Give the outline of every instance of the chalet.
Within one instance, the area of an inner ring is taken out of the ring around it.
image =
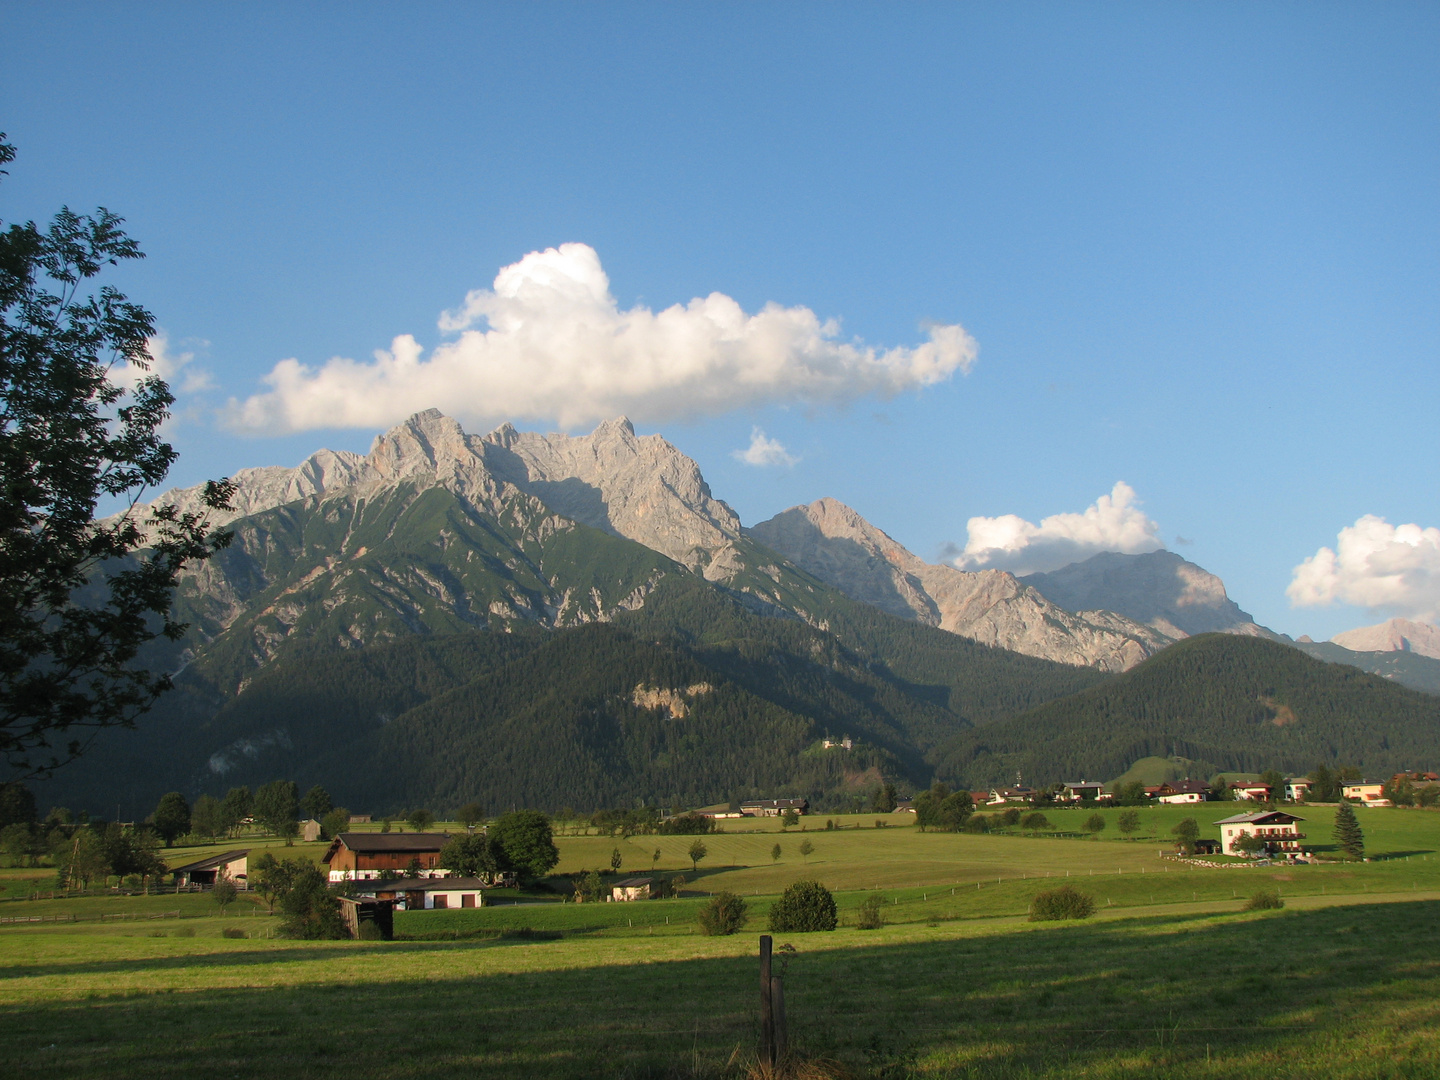
[[[902,812],[909,813],[915,813],[914,801],[912,797],[898,798],[893,812],[898,813]]]
[[[998,787],[988,792],[987,805],[999,805],[1009,802],[1032,802],[1036,794],[1035,790],[1025,787]]]
[[[1342,789],[1343,799],[1358,801],[1365,805],[1387,806],[1392,804],[1382,794],[1383,784],[1379,783],[1362,782],[1344,785]]]
[[[305,842],[314,842],[320,839],[323,831],[321,823],[312,818],[299,822],[299,829],[301,837]]]
[[[370,885],[376,901],[392,901],[401,910],[423,910],[484,907],[484,890],[491,887],[488,882],[479,878],[452,876],[372,881]]]
[[[1201,781],[1187,779],[1161,784],[1154,796],[1160,803],[1173,804],[1181,804],[1203,802],[1209,800],[1210,792],[1208,785]]]
[[[847,750],[853,749],[853,741],[848,735],[838,741],[830,738],[825,738],[822,742],[822,747],[825,749],[837,748]]]
[[[342,832],[333,839],[323,858],[329,869],[330,882],[376,879],[386,871],[393,875],[409,872],[413,862],[417,862],[422,877],[444,877],[450,872],[438,865],[440,851],[450,839],[449,834],[431,833],[394,833]]]
[[[1293,803],[1303,801],[1313,784],[1308,778],[1300,777],[1298,778],[1287,778],[1284,782],[1285,799]]]
[[[228,878],[242,889],[247,888],[248,868],[248,849],[235,850],[177,867],[172,870],[175,886],[181,887],[213,885],[219,878]]]
[[[778,817],[790,810],[802,815],[808,813],[808,800],[801,798],[786,799],[753,800],[741,803],[741,812],[744,816],[767,817]]]
[[[1272,793],[1270,785],[1258,782],[1234,782],[1228,785],[1236,800],[1245,800],[1265,802],[1270,800]]]
[[[653,879],[649,877],[632,877],[615,882],[612,887],[611,900],[618,902],[624,902],[651,899],[653,893]]]
[[[1234,815],[1214,823],[1220,828],[1222,854],[1234,856],[1243,856],[1247,854],[1233,846],[1242,835],[1257,836],[1265,841],[1267,853],[1300,851],[1299,841],[1306,836],[1296,830],[1296,825],[1301,819],[1282,811],[1261,811]]]
[[[1108,797],[1104,791],[1103,783],[1082,781],[1078,783],[1068,781],[1064,785],[1064,792],[1060,799],[1071,802],[1096,801]]]

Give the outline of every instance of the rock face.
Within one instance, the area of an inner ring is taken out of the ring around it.
[[[1207,632],[1222,632],[1279,639],[1277,635],[1258,625],[1227,596],[1223,580],[1171,552],[1162,550],[1143,554],[1104,553],[1049,573],[1032,574],[1020,579],[1062,607],[1073,610],[1099,608],[1145,624],[1174,639]]]
[[[728,505],[714,498],[696,463],[659,435],[637,436],[628,418],[604,422],[589,436],[520,432],[508,423],[480,440],[487,464],[496,476],[533,495],[564,517],[637,541],[695,570],[707,567],[742,533],[739,519]]]
[[[1170,643],[1174,637],[1108,611],[1067,611],[1009,573],[994,570],[972,573],[924,562],[845,505],[828,498],[803,506],[794,507],[748,530],[750,536],[854,599],[874,605],[896,616],[919,621],[984,643],[1043,658],[1110,671],[1126,670]]]
[[[1347,631],[1330,638],[1332,642],[1355,652],[1409,652],[1440,660],[1440,628],[1432,623],[1393,618],[1381,624]]]

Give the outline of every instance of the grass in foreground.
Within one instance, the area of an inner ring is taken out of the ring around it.
[[[8,931],[0,936],[0,1055],[18,1075],[136,1077],[285,1075],[400,1078],[458,1074],[539,1077],[735,1076],[756,1040],[755,936],[583,936],[536,942],[495,939],[447,943],[313,943],[218,938],[221,920],[193,920],[196,938],[132,936],[113,926]],[[1440,1072],[1440,901],[1416,901],[1305,908],[1293,901],[1284,911],[1251,914],[1174,910],[1065,925],[1024,923],[1019,917],[786,936],[800,951],[786,979],[790,1026],[796,1049],[837,1058],[860,1075],[879,1077],[1084,1077],[1111,1080],[1177,1077],[1431,1077]]]

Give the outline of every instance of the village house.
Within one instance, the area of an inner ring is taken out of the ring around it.
[[[248,848],[232,851],[173,868],[174,884],[179,888],[198,886],[213,886],[219,878],[228,878],[242,889],[247,888],[248,872]]]
[[[1234,815],[1214,823],[1221,830],[1221,848],[1223,855],[1242,856],[1249,854],[1236,848],[1234,843],[1243,835],[1257,836],[1265,842],[1267,852],[1298,853],[1301,849],[1298,842],[1306,836],[1296,830],[1296,825],[1301,819],[1282,811],[1259,811]]]
[[[1064,790],[1060,800],[1072,802],[1095,801],[1114,797],[1106,794],[1102,782],[1089,782],[1083,780],[1077,783],[1068,781],[1064,785]]]
[[[484,907],[484,889],[491,886],[481,878],[450,876],[443,877],[411,878],[371,882],[366,894],[372,890],[376,901],[393,901],[400,910],[424,910]]]
[[[651,899],[653,894],[653,879],[649,877],[631,877],[615,882],[612,887],[611,900],[618,902],[626,902]]]
[[[1009,802],[1031,802],[1036,794],[1035,790],[1027,787],[998,787],[988,792],[987,805],[999,805]]]
[[[1285,797],[1288,802],[1302,802],[1310,790],[1312,783],[1308,778],[1301,777],[1297,778],[1287,778],[1284,783]]]
[[[743,816],[766,817],[778,817],[790,810],[802,815],[808,813],[808,800],[801,798],[786,799],[752,800],[741,803],[741,812]]]
[[[1270,785],[1258,782],[1234,782],[1228,785],[1236,800],[1269,801],[1272,793]]]
[[[823,739],[822,746],[825,749],[839,748],[850,751],[853,747],[853,741],[848,735],[839,740],[834,740],[830,738]]]
[[[377,879],[386,872],[393,876],[410,872],[412,861],[417,862],[422,877],[444,877],[450,872],[438,865],[439,853],[450,838],[448,834],[424,833],[397,833],[345,832],[335,836],[322,859],[329,867],[330,882]]]
[[[1210,787],[1202,781],[1186,779],[1162,784],[1157,788],[1153,797],[1160,802],[1168,804],[1182,804],[1204,802],[1210,798]]]
[[[1388,806],[1392,803],[1384,797],[1382,790],[1384,785],[1380,783],[1362,782],[1344,785],[1342,789],[1342,795],[1345,799],[1358,801],[1365,805],[1382,806]]]

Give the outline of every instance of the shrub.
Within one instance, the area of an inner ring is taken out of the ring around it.
[[[195,936],[195,929],[192,927],[181,927],[176,929],[172,932],[172,936],[183,938],[191,938]]]
[[[1259,889],[1248,899],[1244,906],[1244,910],[1271,910],[1283,908],[1284,902],[1276,888],[1272,887]]]
[[[222,930],[222,937],[229,939],[244,939],[246,935],[245,929],[233,927],[227,927]]]
[[[978,813],[971,816],[966,822],[964,826],[965,831],[973,833],[983,833],[988,832],[991,826],[990,818],[987,815]]]
[[[857,925],[857,929],[864,930],[880,929],[884,924],[883,907],[883,898],[877,894],[871,893],[861,905]]]
[[[1087,918],[1093,914],[1095,906],[1093,898],[1068,885],[1053,889],[1041,891],[1032,900],[1029,921],[1052,921]]]
[[[1106,820],[1104,816],[1098,812],[1089,816],[1084,825],[1085,829],[1093,834],[1097,834],[1106,828]]]
[[[1001,825],[1006,827],[1013,826],[1020,822],[1021,818],[1021,813],[1017,808],[1011,807],[1000,813],[998,819]]]
[[[1025,815],[1020,822],[1021,826],[1028,830],[1032,830],[1049,829],[1051,825],[1047,818],[1043,813],[1036,811]]]
[[[834,899],[830,891],[816,880],[801,880],[789,886],[779,901],[772,906],[769,918],[769,926],[772,932],[794,932],[833,931],[837,925],[837,912]]]
[[[720,892],[699,912],[699,923],[703,933],[710,936],[722,936],[734,934],[742,928],[748,919],[746,903],[738,896],[729,892]]]

